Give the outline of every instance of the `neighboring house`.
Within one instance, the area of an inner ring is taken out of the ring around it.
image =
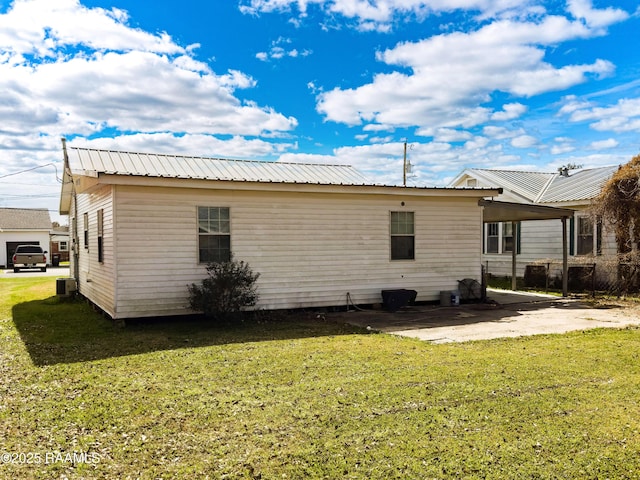
[[[51,249],[50,251],[52,262],[55,255],[61,261],[65,262],[69,260],[69,226],[57,226],[52,229],[50,237],[50,241]]]
[[[77,280],[78,291],[113,318],[143,317],[189,313],[187,285],[204,279],[208,261],[229,259],[230,255],[247,262],[260,276],[258,282],[259,302],[256,308],[275,309],[346,305],[348,295],[355,304],[381,303],[381,290],[401,288],[417,290],[417,301],[439,300],[439,291],[456,290],[460,279],[481,279],[481,237],[482,211],[478,204],[481,198],[499,195],[499,189],[422,188],[374,185],[350,166],[228,160],[71,148],[64,146],[65,166],[59,213],[70,216],[71,272]]]
[[[571,171],[564,169],[556,173],[531,172],[481,169],[466,169],[451,182],[450,187],[478,188],[503,187],[503,192],[496,200],[507,202],[557,207],[575,210],[575,214],[567,223],[567,230],[569,261],[572,265],[596,263],[600,257],[616,253],[615,238],[603,231],[603,224],[592,217],[588,210],[592,200],[599,194],[604,184],[619,167],[606,167]],[[558,220],[542,220],[538,221],[526,221],[516,224],[515,241],[512,222],[485,222],[483,236],[483,263],[491,274],[511,276],[512,267],[512,254],[515,247],[517,261],[516,270],[518,276],[523,276],[527,264],[549,261],[557,270],[562,259],[562,223]]]
[[[49,251],[49,235],[52,225],[48,210],[44,209],[6,208],[0,208],[0,265],[6,268],[12,268],[12,259],[15,249],[18,245],[27,244],[39,245],[45,250]],[[51,256],[47,255],[48,263]]]

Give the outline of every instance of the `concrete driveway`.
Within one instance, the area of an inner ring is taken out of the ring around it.
[[[34,269],[22,270],[16,273],[14,273],[13,269],[9,269],[1,270],[2,276],[20,278],[24,276],[46,276],[65,277],[69,277],[70,272],[68,267],[48,267],[46,272],[42,272],[38,269]]]
[[[391,313],[379,310],[355,311],[331,314],[332,318],[377,331],[439,343],[466,341],[540,334],[563,333],[575,330],[584,330],[602,327],[615,327],[620,328],[630,325],[640,325],[640,307],[615,304],[597,305],[589,301],[576,298],[563,299],[555,296],[495,290],[488,289],[488,304],[471,304],[449,307],[427,305],[407,307],[397,312]]]

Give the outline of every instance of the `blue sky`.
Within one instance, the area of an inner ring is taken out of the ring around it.
[[[567,163],[592,167],[625,163],[640,152],[640,9],[634,1],[405,0],[227,0],[223,1],[59,0],[0,0],[0,207],[49,208],[56,220],[62,159],[60,137],[67,137],[70,145],[123,150],[175,153],[254,160],[351,164],[379,183],[402,184],[403,141],[407,141],[413,170],[408,185],[444,186],[465,167],[553,171]]]

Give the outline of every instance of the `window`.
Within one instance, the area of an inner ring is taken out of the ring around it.
[[[466,187],[474,187],[474,188],[478,186],[477,181],[477,179],[466,178]]]
[[[415,259],[415,239],[414,212],[391,212],[390,221],[391,245],[391,260],[411,260]]]
[[[487,223],[487,234],[486,249],[486,253],[498,253],[499,239],[499,222]]]
[[[505,253],[509,252],[513,252],[514,237],[513,234],[513,224],[510,222],[505,222],[502,226],[502,252]]]
[[[515,245],[516,253],[520,255],[520,233],[521,231],[519,222],[516,222],[516,230],[514,233],[514,227],[512,222],[492,222],[486,224],[485,228],[484,245],[484,254],[501,254],[512,253]]]
[[[67,252],[68,250],[68,242],[66,241],[59,241],[58,250],[61,252]]]
[[[199,262],[203,263],[229,261],[231,257],[230,234],[230,215],[229,208],[225,207],[198,207],[198,224]]]
[[[100,209],[97,213],[97,228],[98,236],[97,234],[98,254],[98,261],[103,264],[104,260],[103,237],[103,220],[104,210]]]
[[[89,238],[88,229],[89,231],[88,213],[84,213],[84,241],[84,248],[87,249],[89,248]]]
[[[596,255],[602,255],[602,222],[599,217],[594,224],[594,218],[585,216],[581,217],[576,217],[577,224],[576,239],[576,255],[592,255],[595,251]]]

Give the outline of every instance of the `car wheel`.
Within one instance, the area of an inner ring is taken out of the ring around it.
[[[15,266],[13,270],[15,272],[13,273],[18,273],[20,269],[16,267]]]
[[[41,270],[41,272],[46,272],[47,268],[46,267],[42,267]]]

